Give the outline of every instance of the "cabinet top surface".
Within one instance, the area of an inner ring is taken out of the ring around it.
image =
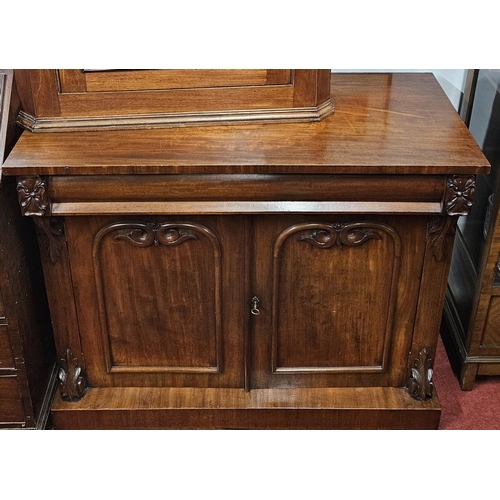
[[[489,164],[432,74],[332,74],[331,96],[335,107],[334,114],[320,122],[284,124],[274,123],[244,125],[198,126],[161,129],[90,132],[33,133],[24,132],[3,167],[4,175],[145,174],[174,173],[249,173],[436,174],[488,173]]]

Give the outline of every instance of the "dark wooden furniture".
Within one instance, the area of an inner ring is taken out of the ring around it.
[[[91,130],[125,128],[145,128],[214,123],[285,121],[318,121],[332,113],[333,107],[330,97],[330,70],[105,70],[18,70],[17,77],[19,91],[23,107],[17,123],[32,131]]]
[[[498,185],[500,158],[500,70],[479,70],[470,117],[469,127],[492,166],[492,174],[478,177],[476,196],[476,203],[469,217],[465,218],[459,223],[451,268],[445,311],[448,328],[443,335],[457,355],[461,366],[459,379],[462,390],[472,390],[477,375],[500,375],[500,219],[498,215],[500,199]]]
[[[54,393],[56,378],[55,354],[42,273],[33,224],[19,213],[17,201],[15,179],[3,177],[0,189],[0,411],[0,428],[44,428],[49,415],[51,400]],[[19,135],[14,126],[18,100],[14,92],[11,107],[12,70],[0,70],[0,166],[3,161],[4,151],[9,152]]]
[[[475,189],[475,174],[488,172],[489,164],[431,74],[373,75],[333,75],[331,84],[336,113],[319,123],[245,125],[54,134],[24,133],[4,166],[4,175],[17,176],[21,212],[37,221],[46,283],[61,366],[61,390],[51,409],[56,428],[437,428],[441,409],[432,381],[432,369],[451,256],[453,233],[458,217],[469,212]]]

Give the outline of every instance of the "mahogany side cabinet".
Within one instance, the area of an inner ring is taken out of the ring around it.
[[[500,209],[499,182],[500,146],[500,69],[482,69],[477,71],[476,83],[468,123],[469,129],[491,164],[491,174],[478,177],[475,203],[469,217],[463,219],[458,223],[446,297],[444,316],[447,328],[443,328],[442,335],[453,360],[459,363],[459,380],[462,390],[472,390],[477,376],[500,376],[500,218],[498,214]]]
[[[51,409],[55,429],[432,429],[439,425],[440,405],[432,374],[457,219],[469,213],[474,197],[476,174],[487,173],[490,165],[431,74],[334,74],[330,84],[335,113],[315,123],[261,123],[130,130],[42,133],[24,132],[4,166],[4,175],[15,176],[21,212],[36,222],[60,368],[60,388]]]
[[[18,108],[18,97],[13,86],[13,71],[1,69],[0,74],[0,429],[44,429],[49,421],[50,406],[56,385],[57,366],[49,314],[35,230],[32,223],[19,212],[16,191],[16,182],[14,178],[2,178],[1,166],[5,156],[12,148],[21,133],[15,125]]]

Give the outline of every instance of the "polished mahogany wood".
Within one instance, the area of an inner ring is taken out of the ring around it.
[[[224,174],[216,175],[191,174],[177,175],[145,175],[53,176],[48,187],[48,193],[53,203],[61,204],[91,202],[186,201],[220,201],[232,199],[242,201],[290,201],[294,200],[311,201],[334,201],[383,202],[389,200],[396,202],[441,202],[443,195],[443,177],[438,175],[418,176],[406,175],[402,177],[397,175],[303,175]]]
[[[5,175],[18,175],[18,193],[22,212],[37,220],[58,352],[66,379],[79,380],[75,388],[65,384],[52,409],[57,428],[436,428],[439,420],[439,402],[431,377],[455,226],[459,216],[467,214],[474,199],[475,173],[488,172],[488,163],[431,75],[397,75],[334,75],[331,88],[339,103],[337,113],[317,124],[246,125],[139,131],[38,134],[24,133],[5,165]]]
[[[315,389],[270,389],[245,392],[235,389],[157,388],[92,388],[81,402],[72,403],[74,410],[68,411],[67,405],[57,394],[51,411],[55,429],[278,429],[435,429],[438,425],[441,410],[436,398],[418,402],[399,389],[376,387],[365,388],[359,387],[354,390],[343,388]]]
[[[93,386],[158,386],[243,387],[243,334],[246,311],[244,289],[235,285],[243,280],[244,219],[231,217],[204,217],[174,218],[170,216],[154,217],[144,215],[133,217],[67,217],[66,230],[71,277],[75,303],[81,339],[89,382]]]
[[[90,132],[76,136],[70,133],[48,134],[23,134],[14,153],[7,159],[5,167],[11,175],[35,175],[190,174],[356,174],[431,174],[484,173],[489,165],[465,126],[433,76],[429,74],[361,75],[347,75],[333,74],[332,79],[332,93],[337,109],[333,115],[316,124],[289,124],[243,125],[179,128],[166,130]]]
[[[330,215],[311,215],[305,216],[261,216],[254,226],[255,249],[253,270],[254,292],[261,301],[262,314],[254,319],[253,387],[401,386],[405,384],[408,351],[413,331],[413,320],[416,310],[426,230],[425,218]]]

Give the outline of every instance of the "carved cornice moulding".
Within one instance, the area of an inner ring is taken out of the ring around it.
[[[304,122],[319,121],[333,113],[334,109],[333,103],[329,99],[320,105],[315,107],[275,109],[240,110],[211,112],[161,114],[102,117],[52,118],[36,118],[22,110],[19,114],[16,123],[30,132],[51,132],[89,130],[142,129],[194,125],[220,125],[234,123],[269,122]]]

